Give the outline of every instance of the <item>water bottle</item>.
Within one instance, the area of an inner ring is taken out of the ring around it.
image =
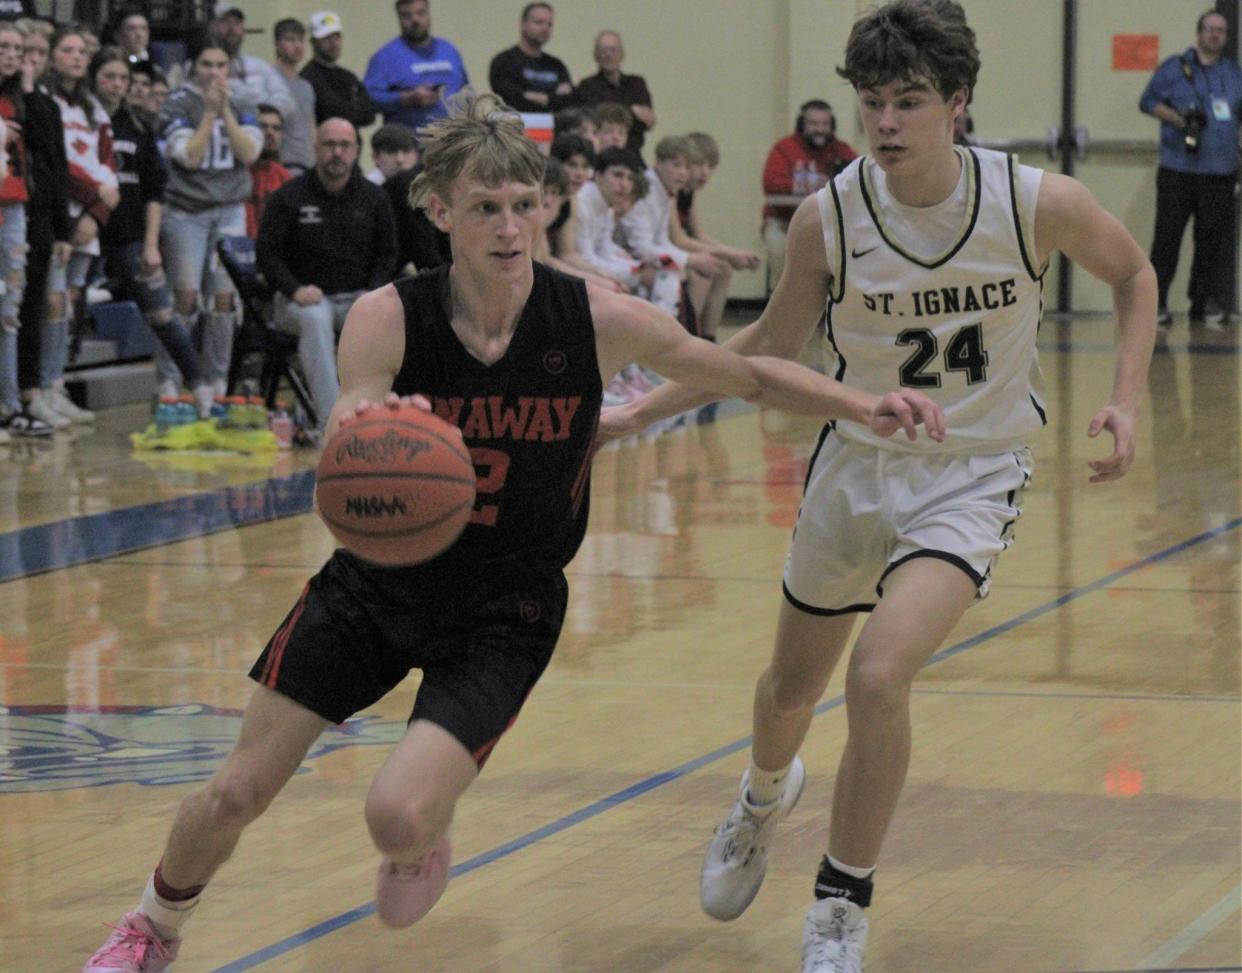
[[[217,424],[223,428],[239,428],[244,421],[245,397],[234,395],[224,399],[224,414]]]
[[[177,401],[175,397],[169,396],[161,396],[155,409],[155,424],[157,433],[161,435],[166,434],[171,427],[177,424]]]
[[[278,448],[284,450],[291,449],[294,435],[294,420],[287,410],[285,403],[279,402],[270,419],[269,427],[276,439]]]
[[[188,394],[183,394],[177,399],[176,407],[177,425],[187,425],[192,424],[197,421],[198,415],[196,405],[192,395]]]
[[[268,417],[266,407],[263,399],[256,395],[248,396],[246,414],[246,428],[255,429],[261,429],[268,427]]]
[[[805,175],[806,185],[806,192],[809,194],[817,192],[820,187],[824,184],[821,179],[816,162],[814,160],[807,162]]]
[[[803,196],[807,195],[807,190],[806,165],[801,159],[795,163],[793,173],[792,184],[793,194],[797,196]]]

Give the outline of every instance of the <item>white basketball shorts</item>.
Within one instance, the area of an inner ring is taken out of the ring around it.
[[[1031,477],[1033,466],[1029,449],[986,455],[948,454],[930,456],[886,451],[845,439],[829,427],[824,433],[812,461],[784,574],[784,593],[792,605],[811,614],[832,615],[871,610],[883,592],[883,580],[897,565],[916,557],[937,557],[956,565],[975,582],[981,598],[986,597],[995,560],[1012,542],[1013,528],[1021,512],[1022,494]]]

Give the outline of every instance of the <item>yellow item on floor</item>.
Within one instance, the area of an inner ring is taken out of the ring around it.
[[[214,420],[201,420],[191,423],[171,426],[161,431],[154,422],[143,431],[129,435],[135,451],[163,450],[182,451],[228,451],[248,454],[274,452],[279,447],[276,438],[267,428],[243,428],[219,426]]]

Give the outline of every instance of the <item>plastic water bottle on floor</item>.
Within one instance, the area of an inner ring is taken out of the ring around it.
[[[190,425],[197,421],[198,417],[197,407],[192,395],[188,394],[183,394],[178,399],[176,405],[177,425]]]
[[[256,395],[248,396],[246,414],[247,419],[246,427],[252,429],[262,429],[268,427],[268,416],[266,406],[263,399]]]
[[[287,410],[285,403],[279,402],[271,417],[269,427],[275,438],[279,449],[284,450],[291,449],[294,435],[294,420]]]
[[[177,401],[175,397],[169,396],[161,396],[157,404],[154,419],[157,433],[161,435],[166,434],[171,427],[177,424]]]

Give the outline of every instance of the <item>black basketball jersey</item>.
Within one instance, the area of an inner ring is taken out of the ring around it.
[[[536,263],[532,290],[504,356],[488,366],[469,353],[453,331],[446,306],[448,265],[394,282],[405,311],[406,351],[393,387],[399,395],[422,394],[430,399],[436,414],[461,430],[475,466],[477,499],[471,518],[461,537],[443,554],[415,570],[474,569],[498,565],[561,569],[573,558],[585,534],[589,504],[589,474],[602,397],[594,329],[584,282]]]

